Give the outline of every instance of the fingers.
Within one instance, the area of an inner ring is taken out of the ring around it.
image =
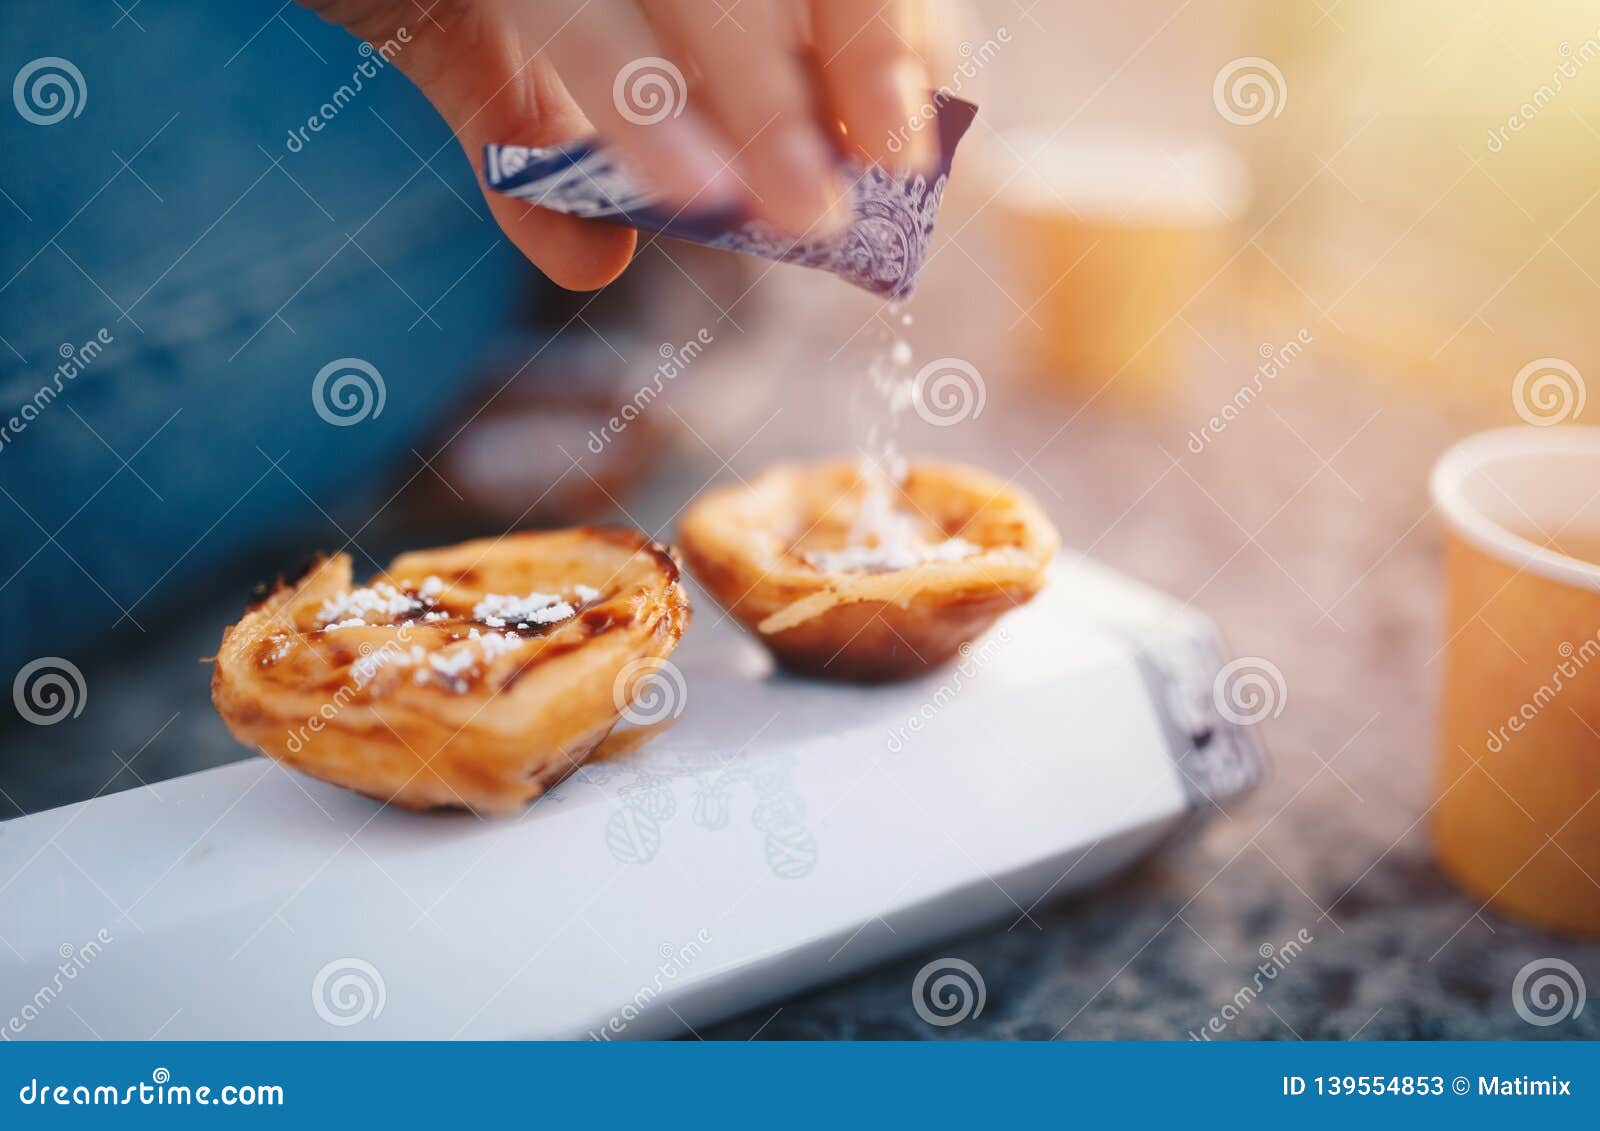
[[[847,222],[850,210],[834,166],[834,150],[818,122],[815,101],[797,56],[793,31],[772,0],[748,0],[730,9],[705,0],[644,0],[645,11],[670,39],[683,45],[703,78],[696,95],[722,137],[749,195],[751,210],[793,235],[831,235]]]
[[[633,229],[565,215],[496,193],[485,193],[492,215],[510,240],[551,281],[571,291],[594,291],[607,285],[619,277],[631,261],[637,241],[637,234]]]
[[[736,202],[743,192],[717,133],[688,102],[687,80],[680,66],[664,56],[656,38],[632,3],[610,4],[579,0],[504,0],[507,12],[518,21],[531,49],[553,60],[565,84],[604,137],[619,150],[653,189],[680,207],[713,207]]]
[[[622,273],[631,260],[638,236],[632,229],[568,216],[482,187],[494,219],[519,249],[556,284],[574,290],[592,290],[607,285]],[[505,89],[481,106],[471,106],[458,127],[450,112],[446,116],[479,173],[485,143],[551,146],[591,135],[594,129],[577,108],[547,63],[538,61],[509,82]]]
[[[753,212],[796,236],[831,235],[848,221],[850,204],[835,168],[836,146],[895,168],[932,165],[934,132],[911,127],[927,95],[924,68],[909,45],[916,0],[783,0],[746,0],[732,6],[705,0],[479,0],[428,19],[396,60],[449,123],[480,176],[484,143],[555,145],[599,132],[673,205],[706,209],[743,200]],[[626,266],[637,238],[626,229],[575,219],[486,191],[491,213],[521,251],[557,283],[582,290],[606,284]],[[393,23],[390,5],[302,0],[370,39],[365,23]],[[802,68],[795,45],[808,35],[814,42],[818,74]],[[686,68],[702,79],[689,106]],[[843,140],[823,129],[836,119],[845,127]]]
[[[560,144],[592,134],[593,127],[560,82],[549,63],[523,54],[516,29],[487,10],[470,19],[440,8],[442,23],[425,25],[394,61],[429,99],[453,131],[477,174],[492,216],[518,249],[557,285],[577,290],[593,290],[617,278],[631,259],[637,238],[633,230],[567,216],[488,190],[482,175],[482,150],[487,142],[541,146]]]
[[[883,5],[855,0],[810,0],[813,41],[830,110],[846,125],[846,144],[856,156],[893,168],[927,170],[935,159],[934,132],[928,128],[915,128],[917,111],[928,100],[927,70],[912,48],[915,5],[909,0],[893,0]]]

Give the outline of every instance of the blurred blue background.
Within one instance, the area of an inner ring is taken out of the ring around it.
[[[83,78],[51,90],[37,85],[47,66],[12,93],[48,119],[74,99],[73,112],[41,125],[8,105],[0,120],[5,158],[0,213],[0,422],[33,402],[38,412],[0,446],[0,670],[43,652],[60,653],[111,625],[138,633],[171,614],[189,586],[245,547],[280,533],[344,491],[377,488],[379,477],[459,394],[460,379],[510,312],[533,274],[491,221],[468,163],[441,120],[399,72],[365,53],[351,36],[287,5],[253,3],[114,6],[25,0],[0,7],[5,75],[20,75],[33,60],[67,56]],[[311,383],[323,365],[345,356],[367,360],[385,383],[383,411],[357,427],[331,427],[312,410]],[[37,399],[67,353],[94,339],[111,343],[55,396]],[[292,153],[288,133],[317,113],[327,124]],[[363,67],[376,72],[349,101],[331,102]]]

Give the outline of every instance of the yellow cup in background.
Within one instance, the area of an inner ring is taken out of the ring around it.
[[[1432,495],[1446,522],[1446,606],[1440,755],[1432,832],[1435,855],[1444,872],[1495,909],[1559,931],[1600,935],[1600,563],[1600,428],[1524,428],[1494,430],[1470,437],[1449,450],[1434,467]]]
[[[1163,394],[1172,365],[1172,343],[1184,329],[1176,318],[1222,267],[1232,250],[1229,237],[1248,200],[1248,173],[1240,157],[1223,144],[1149,131],[1078,131],[1055,137],[1044,131],[1018,130],[1001,136],[994,212],[1009,273],[1005,286],[1024,311],[1010,331],[1023,367],[1050,384],[1084,395],[1104,394],[1122,402],[1145,403]]]

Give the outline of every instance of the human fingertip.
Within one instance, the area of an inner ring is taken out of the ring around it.
[[[669,204],[687,210],[717,209],[737,203],[744,196],[744,189],[710,130],[690,115],[629,129],[616,137],[614,142],[646,186]]]
[[[632,229],[603,226],[595,222],[588,222],[589,226],[598,230],[592,233],[593,238],[534,262],[549,279],[564,289],[579,292],[595,291],[615,281],[631,263],[638,235]]]
[[[491,209],[509,240],[539,271],[559,286],[572,291],[594,291],[614,281],[629,265],[637,243],[637,234],[633,229],[565,215],[503,197],[491,199]]]
[[[902,115],[893,136],[904,141],[887,155],[887,163],[903,171],[925,172],[931,170],[936,161],[937,147],[937,98],[929,92],[926,71],[919,59],[904,59],[892,69],[891,80],[897,93]]]
[[[693,122],[674,122],[655,139],[669,168],[663,190],[677,203],[691,210],[711,209],[725,207],[739,202],[744,195],[744,187],[733,170],[731,161],[723,156],[711,138],[710,131]]]
[[[849,88],[838,95],[841,115],[839,145],[848,155],[896,172],[927,172],[934,163],[933,130],[937,98],[927,91],[924,71],[919,61],[908,59],[871,73],[852,76]]]
[[[834,175],[830,175],[830,198],[828,206],[812,234],[824,238],[838,235],[847,229],[854,215],[853,187]]]
[[[781,126],[752,146],[746,162],[747,174],[756,192],[755,210],[791,234],[815,239],[835,234],[848,222],[849,214],[846,189],[835,170],[832,152],[818,130],[809,124],[793,122]]]

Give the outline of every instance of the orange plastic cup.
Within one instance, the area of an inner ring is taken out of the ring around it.
[[[1027,130],[1006,134],[1004,160],[995,162],[1005,177],[994,201],[1008,272],[1004,285],[1021,311],[1009,332],[1025,366],[1045,384],[1081,395],[1099,395],[1131,405],[1159,400],[1168,390],[1174,343],[1186,331],[1177,317],[1225,264],[1236,225],[1248,197],[1248,174],[1241,160],[1226,146],[1148,130],[1078,131],[1058,137]]]
[[[1446,522],[1446,605],[1441,733],[1432,835],[1437,863],[1462,887],[1498,911],[1563,932],[1600,936],[1600,547],[1600,428],[1526,428],[1486,431],[1455,445],[1435,465],[1432,494]]]

